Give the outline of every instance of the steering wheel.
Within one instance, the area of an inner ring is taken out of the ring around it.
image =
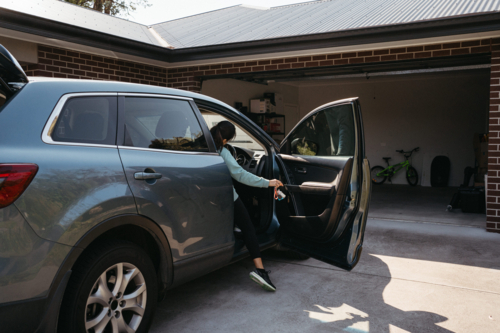
[[[224,147],[228,150],[235,159],[237,159],[237,156],[235,148],[231,145],[230,144],[226,144]]]

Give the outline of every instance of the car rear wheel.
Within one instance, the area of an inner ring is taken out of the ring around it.
[[[155,310],[157,301],[157,284],[155,268],[149,256],[139,247],[132,243],[123,241],[114,241],[107,244],[102,244],[91,249],[82,260],[78,261],[67,288],[61,309],[58,332],[117,333],[147,332]]]

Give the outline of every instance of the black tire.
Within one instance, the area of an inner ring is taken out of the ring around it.
[[[86,329],[86,322],[93,319],[105,328],[103,333],[113,332],[112,325],[119,325],[124,323],[138,333],[144,333],[148,331],[156,308],[158,295],[157,286],[156,270],[151,260],[144,250],[133,243],[125,241],[112,240],[92,247],[76,263],[65,293],[60,312],[58,332],[69,332],[78,333],[95,332],[90,326]],[[123,288],[119,288],[117,281],[122,281]],[[133,278],[127,279],[129,274],[136,274]],[[103,299],[107,299],[111,296],[107,306]],[[121,267],[122,276],[117,273]],[[125,300],[132,297],[130,303]],[[137,308],[136,303],[142,305]],[[90,295],[95,295],[91,300]],[[94,298],[100,301],[94,302]],[[133,297],[136,293],[138,297]]]
[[[371,179],[373,184],[382,184],[387,180],[387,176],[382,177],[378,176],[376,176],[376,174],[384,170],[385,168],[381,166],[375,166],[371,168]]]
[[[409,167],[408,171],[407,169],[406,177],[409,184],[409,185],[414,186],[416,186],[418,183],[418,175],[416,169],[412,167]]]

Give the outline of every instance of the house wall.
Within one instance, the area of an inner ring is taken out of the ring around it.
[[[139,83],[160,86],[166,86],[166,68],[152,66],[116,59],[103,57],[81,52],[77,52],[64,49],[38,45],[38,63],[22,66],[28,76],[37,76],[61,78],[84,79],[109,80],[126,82]]]

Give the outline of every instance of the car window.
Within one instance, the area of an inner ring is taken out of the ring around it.
[[[218,114],[204,109],[200,109],[200,110],[205,121],[209,128],[211,128],[219,123],[219,122],[227,120],[234,124],[236,129],[236,137],[228,143],[239,147],[246,148],[252,150],[265,150],[263,146],[255,139],[251,136],[237,124],[230,120]]]
[[[291,153],[298,155],[323,156],[353,156],[355,147],[355,132],[353,112],[351,105],[339,105],[323,110],[312,115],[295,129],[288,139],[291,145]]]
[[[124,145],[134,147],[171,150],[208,152],[208,146],[205,137],[198,121],[191,106],[188,101],[160,98],[126,97],[124,110],[125,124],[125,140]]]
[[[77,97],[69,99],[65,104],[59,116],[56,124],[51,136],[54,141],[65,142],[71,142],[97,144],[114,145],[116,141],[117,111],[117,97],[108,97],[100,96],[98,97]]]

